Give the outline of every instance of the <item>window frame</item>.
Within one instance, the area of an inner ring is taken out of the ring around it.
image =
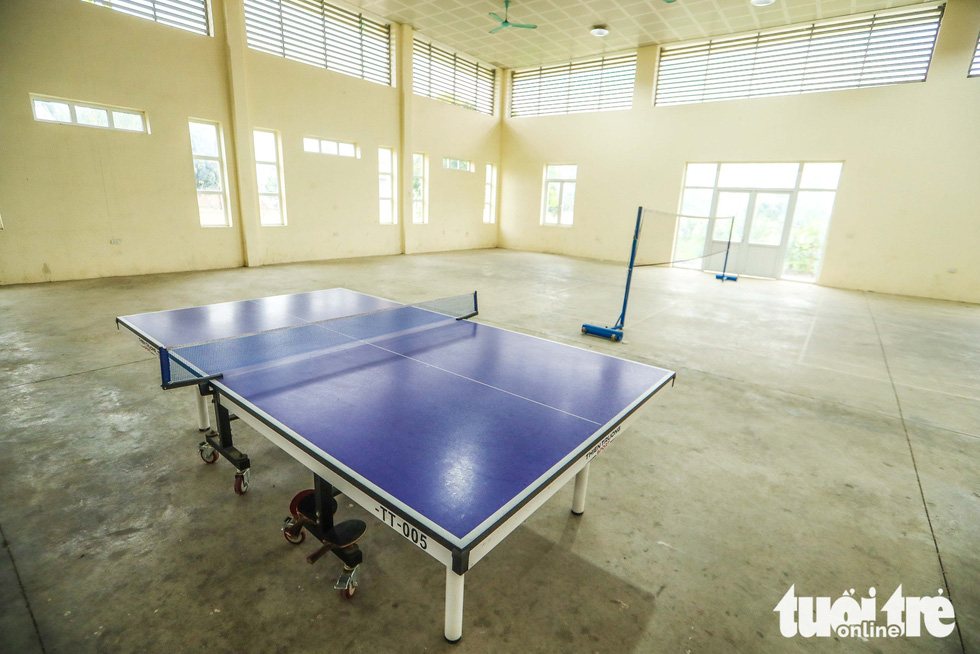
[[[496,84],[496,68],[448,48],[439,46],[426,39],[421,39],[416,35],[413,39],[412,56],[413,94],[492,116],[494,112]],[[433,74],[433,69],[437,64],[441,69],[437,74]]]
[[[394,148],[382,147],[378,148],[379,157],[378,161],[379,195],[379,221],[382,226],[398,225],[397,204],[397,190],[396,185],[397,173],[397,152]],[[386,173],[381,170],[380,153],[384,151],[388,152],[390,163],[390,171]],[[390,222],[386,222],[381,212],[381,203],[386,200],[390,201]],[[391,194],[388,198],[382,197],[380,181],[383,177],[387,177],[389,182],[388,186]]]
[[[782,234],[779,243],[775,245],[751,241],[751,223],[746,230],[744,221],[741,228],[741,238],[731,240],[732,247],[754,246],[769,247],[779,250],[780,274],[776,279],[816,284],[821,274],[826,253],[827,238],[833,218],[833,210],[836,205],[841,180],[846,164],[845,160],[753,161],[689,161],[684,164],[684,174],[681,188],[680,203],[683,208],[685,192],[690,189],[712,191],[709,215],[702,217],[710,221],[706,227],[705,253],[715,236],[718,205],[722,193],[745,193],[756,197],[761,194],[784,194],[789,196],[783,227],[787,241],[784,245]],[[834,193],[820,257],[816,260],[813,278],[809,279],[798,276],[785,275],[786,248],[791,244],[793,224],[796,218],[796,208],[800,193]],[[792,164],[798,166],[792,186],[722,185],[722,168],[726,165],[747,165],[767,165]],[[812,164],[839,164],[841,168],[834,188],[804,183],[805,167]],[[693,165],[714,165],[715,169],[712,185],[693,183],[688,180],[689,167]],[[679,221],[675,226],[671,252],[671,260],[677,257]],[[752,220],[753,199],[746,207],[745,220]],[[703,267],[672,265],[681,268],[707,270]]]
[[[191,148],[192,167],[195,171],[195,188],[199,212],[199,219],[201,228],[223,228],[232,226],[232,218],[229,197],[229,186],[227,173],[226,154],[223,133],[220,122],[193,118],[188,118],[189,129],[191,124],[209,125],[215,129],[219,156],[201,155],[196,154],[193,149],[193,141],[191,141]],[[198,189],[196,182],[196,163],[198,159],[217,162],[219,167],[219,176],[223,187],[218,191]],[[199,195],[202,193],[213,195],[219,195],[222,199],[222,207],[225,220],[224,224],[203,224]]]
[[[497,167],[492,163],[486,163],[486,174],[484,186],[484,201],[483,224],[496,224],[496,198],[497,176]]]
[[[454,170],[462,172],[470,172],[475,173],[476,168],[474,161],[452,157],[442,157],[442,168],[448,170]],[[458,167],[461,164],[466,164],[465,168]]]
[[[574,226],[574,203],[577,198],[577,182],[578,164],[564,163],[548,163],[544,165],[543,178],[542,206],[540,224],[549,227],[560,227],[569,228]],[[558,208],[558,217],[556,222],[547,221],[548,209],[548,187],[550,183],[559,183]],[[567,223],[562,222],[563,206],[563,200],[565,196],[565,188],[569,183],[573,188],[572,220]],[[575,166],[575,178],[550,178],[548,172],[551,167]]]
[[[428,187],[429,171],[429,157],[424,153],[413,153],[412,165],[412,224],[419,225],[423,225],[428,224],[429,220],[428,211],[428,201],[429,191]],[[422,175],[415,175],[415,168],[416,158],[421,158],[422,162]],[[416,180],[421,180],[420,189],[420,198],[415,198],[415,184]],[[416,214],[416,207],[421,206],[421,211]],[[421,216],[421,220],[417,220],[417,216]]]
[[[880,87],[926,81],[944,15],[945,2],[933,2],[801,23],[661,46],[658,51],[653,104],[658,107]],[[914,74],[908,72],[910,58],[925,58],[916,39],[921,39],[935,25],[927,58]],[[905,49],[895,52],[894,45],[898,39],[893,34],[906,35]],[[915,21],[927,26],[922,33],[907,34],[917,27]],[[880,66],[887,59],[895,66],[886,70]],[[861,36],[866,33],[862,49]]]
[[[510,78],[510,117],[515,118],[627,110],[632,109],[636,84],[637,50],[623,53],[599,55],[555,65],[540,66],[515,70]]]
[[[357,142],[342,141],[334,139],[328,139],[312,136],[304,136],[302,145],[304,153],[313,154],[321,154],[329,156],[337,156],[343,158],[361,159],[361,149]],[[314,151],[307,148],[307,141],[316,141],[318,149]],[[335,152],[324,152],[323,149],[326,142],[334,146]],[[350,146],[351,154],[341,154],[341,146]]]
[[[42,123],[68,125],[135,134],[150,134],[150,125],[145,111],[137,109],[59,97],[30,93],[29,97],[34,121]],[[64,104],[68,106],[69,110],[70,120],[66,121],[58,120],[50,120],[38,117],[37,102]],[[108,125],[101,125],[79,122],[77,116],[77,107],[106,111]],[[114,113],[120,113],[139,116],[142,122],[142,130],[137,130],[115,126]]]
[[[285,198],[283,157],[281,136],[280,131],[266,128],[252,127],[252,138],[251,142],[253,158],[256,172],[256,186],[259,215],[259,227],[284,227],[288,225]],[[275,149],[277,158],[276,162],[259,161],[255,151],[255,133],[267,133],[272,134],[275,140]],[[276,194],[261,191],[258,184],[258,169],[259,165],[275,165],[277,169],[278,189]],[[277,195],[279,201],[280,223],[263,223],[262,218],[261,197],[270,196]]]
[[[132,0],[80,0],[86,4],[107,8],[121,13],[204,36],[214,37],[212,8],[210,0],[168,0],[164,3],[159,0],[141,0],[141,2],[132,2]],[[200,12],[197,16],[192,18],[187,12],[196,13],[191,5],[200,5]],[[195,24],[194,18],[204,22]],[[147,12],[146,4],[150,4]],[[184,5],[181,9],[178,5]]]
[[[290,7],[289,15],[283,15],[281,2],[263,0],[243,0],[246,46],[250,49],[321,68],[385,86],[395,86],[394,33],[391,22],[359,10],[351,10],[320,0],[307,0]]]

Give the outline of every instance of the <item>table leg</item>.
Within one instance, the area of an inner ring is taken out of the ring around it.
[[[447,567],[446,590],[445,633],[446,640],[450,642],[456,642],[461,638],[462,632],[463,599],[464,589],[464,575],[458,575],[452,569]]]
[[[197,387],[193,387],[197,398],[197,405],[199,428],[200,431],[207,431],[210,427],[209,410],[208,412],[207,402],[210,396],[201,395]]]
[[[589,469],[591,464],[587,464],[576,476],[575,479],[572,512],[577,515],[584,513],[587,489]]]

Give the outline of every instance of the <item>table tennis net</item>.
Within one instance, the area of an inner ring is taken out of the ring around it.
[[[478,315],[477,294],[466,294],[307,323],[168,348],[161,348],[160,357],[163,386],[169,388],[203,382],[236,371],[258,369],[276,364],[367,345],[383,346],[386,340],[405,334],[429,329]]]

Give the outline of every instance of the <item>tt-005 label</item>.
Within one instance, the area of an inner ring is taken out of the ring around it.
[[[621,433],[623,426],[624,425],[620,424],[589,450],[586,456],[586,460],[590,460],[602,453],[607,446]]]
[[[409,523],[405,521],[384,506],[379,505],[374,508],[375,512],[381,520],[400,533],[423,550],[427,549],[427,536]]]

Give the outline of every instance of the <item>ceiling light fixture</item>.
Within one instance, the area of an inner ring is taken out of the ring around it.
[[[605,37],[610,33],[606,25],[594,25],[590,31],[591,35],[598,37]]]
[[[762,7],[772,5],[776,0],[750,0],[750,4],[757,7]]]

